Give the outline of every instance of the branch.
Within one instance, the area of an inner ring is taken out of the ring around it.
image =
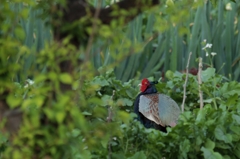
[[[92,31],[88,40],[88,44],[87,45],[85,54],[86,56],[85,61],[88,61],[89,59],[89,53],[93,43],[94,36],[96,32],[97,28],[97,24],[98,22],[97,20],[99,16],[101,8],[102,0],[99,0],[98,3],[98,5],[94,15],[94,18],[92,24]]]
[[[114,20],[122,18],[123,15],[120,14],[121,10],[125,10],[129,12],[124,18],[125,18],[124,20],[125,24],[130,21],[134,18],[140,13],[145,10],[149,8],[159,4],[160,3],[159,0],[123,0],[119,2],[114,4],[107,8],[102,9],[99,17],[103,24],[109,24]],[[118,13],[113,14],[113,11]]]
[[[61,16],[55,13],[56,9],[52,9],[53,11],[49,14],[53,14],[52,23],[53,28],[54,32],[54,36],[55,40],[60,40],[60,41],[69,35],[73,35],[71,43],[78,47],[82,43],[86,44],[86,40],[89,36],[85,28],[91,27],[93,18],[97,17],[100,22],[100,24],[109,25],[115,20],[118,23],[115,25],[123,25],[135,18],[139,14],[145,10],[150,8],[159,4],[159,0],[123,0],[119,2],[113,4],[109,7],[105,8],[98,8],[100,7],[95,8],[88,3],[84,0],[68,0],[66,7],[62,7],[58,4],[58,10],[62,11],[63,15]],[[81,24],[74,23],[81,19],[81,18],[85,17],[84,22],[81,22]],[[123,13],[122,10],[128,11]],[[96,21],[98,20],[93,20]]]
[[[11,93],[9,91],[5,91],[1,94],[0,99],[0,122],[1,122],[5,119],[6,119],[6,123],[5,121],[3,128],[1,126],[0,131],[1,132],[5,132],[3,131],[10,132],[10,134],[16,134],[19,129],[20,125],[22,121],[22,113],[19,108],[11,109],[9,105],[8,105],[6,100],[8,95]]]
[[[138,14],[147,9],[160,3],[159,0],[130,0],[123,0],[121,1],[113,4],[109,7],[105,8],[101,8],[99,18],[101,20],[103,24],[110,24],[112,20],[118,19],[123,16],[120,13],[121,10],[125,10],[130,11],[135,8],[137,10],[131,14],[126,15],[125,20],[125,22],[128,22],[138,15]],[[88,3],[84,0],[68,0],[66,9],[64,9],[64,14],[63,19],[64,17],[65,22],[72,22],[78,20],[83,17],[87,15],[88,9],[90,13],[93,16],[97,9],[93,7]],[[116,14],[111,13],[114,11]]]
[[[202,81],[201,76],[203,66],[202,63],[202,59],[200,56],[199,60],[199,64],[198,79],[199,92],[200,104],[200,109],[204,108],[203,107],[203,97],[202,93],[201,88]]]
[[[108,143],[108,159],[111,159],[112,153],[111,144],[112,138],[111,131],[110,134],[110,139]],[[112,106],[109,106],[108,109],[108,114],[107,121],[109,124],[112,120],[113,114],[112,110]],[[114,89],[111,97],[112,102],[115,94],[115,91]]]
[[[184,90],[183,100],[181,108],[182,108],[182,112],[184,112],[184,106],[186,98],[187,98],[186,93],[186,87],[188,79],[189,71],[189,65],[192,53],[191,51],[189,54],[187,65],[186,68],[186,75],[185,82],[183,86]]]
[[[113,114],[112,110],[112,106],[109,106],[108,109],[108,114],[107,121],[110,122],[112,121]],[[111,99],[112,101],[115,95],[115,90],[113,90],[113,93],[111,97]]]

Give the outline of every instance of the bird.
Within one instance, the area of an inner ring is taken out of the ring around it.
[[[146,78],[144,78],[141,82],[140,87],[140,91],[141,91],[137,96],[134,102],[134,111],[137,115],[137,120],[142,124],[143,124],[145,128],[152,128],[166,133],[167,131],[166,127],[173,127],[177,125],[177,121],[180,114],[180,109],[178,105],[173,99],[166,95],[158,93],[155,84],[159,83],[156,81],[151,81],[151,82]]]

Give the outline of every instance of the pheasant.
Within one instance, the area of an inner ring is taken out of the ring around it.
[[[163,94],[159,94],[155,86],[158,82],[151,82],[147,79],[146,78],[142,80],[140,89],[141,93],[139,93],[135,100],[134,105],[134,111],[137,115],[138,117],[137,119],[147,128],[153,128],[159,130],[163,132],[167,132],[166,129],[167,126],[173,127],[176,126],[180,111],[179,107],[175,101],[168,96]]]

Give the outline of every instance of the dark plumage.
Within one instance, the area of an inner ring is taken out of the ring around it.
[[[177,104],[171,98],[167,96],[162,94],[158,94],[155,85],[158,82],[151,82],[146,79],[143,79],[140,87],[141,93],[139,93],[135,100],[134,105],[134,112],[138,115],[137,119],[143,124],[145,128],[153,128],[157,130],[159,130],[163,132],[167,132],[166,129],[167,126],[172,126],[172,127],[176,125],[176,121],[180,112],[180,110]]]
[[[145,88],[142,89],[142,86],[141,88],[141,90],[142,92],[138,94],[138,95],[135,100],[134,105],[134,111],[137,115],[138,117],[137,119],[143,124],[145,128],[153,128],[157,130],[159,130],[163,132],[167,132],[166,125],[165,127],[155,123],[155,122],[150,120],[143,115],[143,114],[139,112],[139,103],[140,97],[141,95],[152,94],[157,93],[157,88],[156,90],[155,84],[158,82],[151,82],[144,80],[142,81],[142,85],[143,87],[144,82],[149,82],[149,85],[144,89],[146,90],[142,90]]]

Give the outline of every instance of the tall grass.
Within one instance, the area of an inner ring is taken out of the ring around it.
[[[160,77],[162,73],[168,70],[177,71],[185,70],[188,53],[192,52],[192,59],[190,62],[190,67],[197,67],[196,59],[201,56],[206,63],[210,63],[209,58],[205,56],[205,53],[202,49],[202,41],[206,39],[208,43],[214,44],[209,51],[218,53],[214,58],[213,63],[217,70],[226,76],[235,80],[240,80],[240,69],[238,69],[240,56],[240,36],[239,32],[240,26],[240,18],[237,13],[240,3],[229,3],[231,8],[226,9],[226,3],[219,1],[215,7],[209,2],[185,12],[189,13],[189,17],[173,25],[170,20],[172,15],[159,17],[157,13],[144,13],[140,15],[132,21],[122,30],[111,28],[107,31],[115,31],[119,39],[113,38],[108,39],[103,37],[96,40],[92,47],[91,54],[91,58],[93,63],[96,68],[113,64],[117,78],[126,81],[137,76],[139,78],[153,76]],[[33,68],[37,68],[34,63],[37,52],[43,48],[46,42],[52,40],[51,29],[45,25],[45,20],[38,17],[43,11],[30,8],[30,12],[27,19],[19,19],[19,23],[26,34],[23,44],[31,48],[31,53],[23,55],[24,63],[23,75],[22,79],[27,79],[30,75],[29,70]],[[27,7],[20,3],[18,4],[13,4],[13,8],[18,8],[19,11]],[[162,22],[160,29],[156,29],[160,18]],[[104,0],[102,6],[108,5]],[[168,12],[160,10],[166,15]],[[117,56],[121,56],[120,61],[118,60]],[[93,3],[97,6],[97,0]],[[156,8],[154,12],[160,12]],[[117,41],[118,46],[115,45]]]
[[[127,58],[119,63],[119,64],[115,69],[116,76],[124,81],[126,81],[134,77],[140,72],[140,78],[147,77],[154,75],[160,76],[162,72],[166,72],[167,70],[178,71],[185,70],[188,53],[192,51],[192,59],[190,62],[190,67],[197,67],[197,62],[196,60],[199,56],[203,58],[206,65],[211,63],[211,58],[207,57],[202,49],[203,48],[202,43],[205,39],[209,43],[213,44],[213,47],[209,50],[209,56],[211,52],[216,52],[217,54],[213,59],[213,63],[217,70],[218,71],[226,76],[235,80],[240,80],[240,70],[238,69],[239,63],[240,44],[239,38],[240,40],[239,27],[240,29],[239,19],[237,11],[237,7],[240,3],[231,3],[227,4],[220,0],[216,6],[213,6],[210,1],[196,9],[192,9],[189,11],[192,16],[176,25],[169,25],[169,27],[162,32],[159,32],[158,36],[153,40],[149,41],[147,45],[143,45],[142,50],[136,54],[125,55]],[[154,34],[154,27],[155,19],[160,18],[155,15],[144,13],[128,24],[126,30],[122,33],[132,41],[132,43],[144,43],[144,37]],[[91,50],[94,52],[92,58],[94,59],[98,58],[96,55],[102,52],[108,61],[110,57],[105,55],[114,54],[112,49],[111,53],[108,45],[97,51],[95,49]],[[106,61],[104,60],[101,62],[93,60],[96,68],[101,67]],[[185,29],[186,34],[182,34],[181,31]],[[231,8],[225,9],[226,5],[231,6]],[[97,42],[95,47],[100,48]],[[117,61],[109,61],[109,63],[116,62]],[[142,18],[147,15],[146,19]]]

